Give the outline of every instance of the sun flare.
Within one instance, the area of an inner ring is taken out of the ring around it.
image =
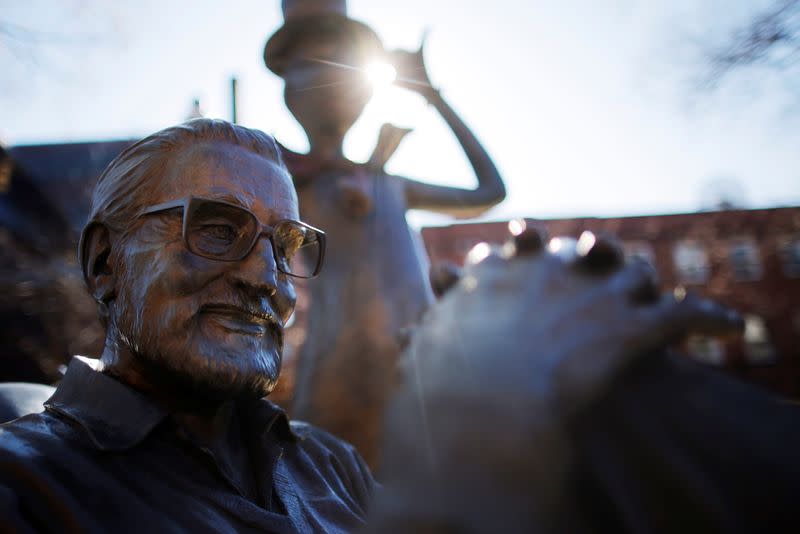
[[[375,62],[370,64],[369,64],[364,68],[364,72],[368,81],[377,89],[384,89],[390,86],[395,81],[397,74],[395,68],[389,64],[382,62]]]

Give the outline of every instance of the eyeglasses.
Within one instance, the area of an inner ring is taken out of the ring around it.
[[[213,260],[233,262],[242,260],[250,253],[261,236],[267,236],[270,240],[277,268],[280,272],[299,278],[315,278],[321,270],[325,251],[325,233],[302,222],[290,220],[279,221],[273,226],[262,224],[254,213],[248,209],[238,205],[222,201],[190,196],[186,198],[152,206],[144,210],[141,215],[145,215],[180,208],[183,216],[182,236],[187,249],[196,255]]]

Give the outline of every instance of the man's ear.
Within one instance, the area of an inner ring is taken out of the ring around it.
[[[83,230],[79,251],[81,266],[87,287],[92,297],[99,303],[106,303],[115,297],[116,285],[116,272],[110,260],[111,252],[111,235],[107,226],[99,222],[92,222]]]

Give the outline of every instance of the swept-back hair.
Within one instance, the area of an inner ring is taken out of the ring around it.
[[[258,130],[251,129],[222,120],[200,118],[161,130],[139,141],[127,148],[110,163],[99,178],[93,190],[90,216],[83,230],[78,253],[81,266],[84,270],[84,238],[90,226],[97,223],[102,223],[118,231],[124,231],[141,213],[148,205],[157,189],[168,159],[193,144],[207,142],[222,142],[241,147],[271,160],[285,168],[276,141],[270,136]]]

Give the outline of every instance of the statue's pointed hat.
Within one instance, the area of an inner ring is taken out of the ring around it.
[[[323,33],[351,37],[363,50],[380,54],[383,50],[382,44],[376,33],[364,23],[351,19],[347,15],[346,0],[282,0],[281,5],[284,17],[284,24],[267,41],[264,51],[264,60],[267,67],[280,76],[285,67],[285,62],[293,44],[304,39],[313,39],[315,35]]]

